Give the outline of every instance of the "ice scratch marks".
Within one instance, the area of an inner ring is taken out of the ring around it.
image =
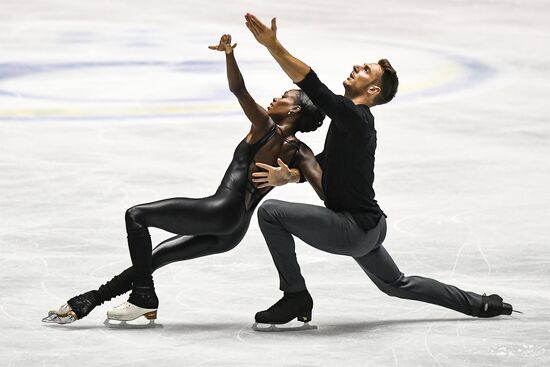
[[[468,232],[468,237],[462,244],[457,252],[454,264],[451,272],[451,276],[455,275],[456,268],[459,262],[460,257],[465,247],[471,243],[475,243],[476,248],[480,254],[483,260],[487,266],[487,274],[491,274],[492,268],[490,263],[484,253],[480,245],[479,238],[474,230],[472,225],[466,220],[459,219],[462,217],[467,216],[471,218],[474,215],[484,210],[476,209],[478,210],[471,210],[458,213],[451,217],[452,221],[463,224],[466,228]]]
[[[429,343],[429,337],[432,330],[434,324],[432,322],[429,327],[424,337],[424,345],[426,350],[434,362],[439,366],[443,366],[439,361],[434,355],[431,350]]]
[[[395,350],[395,347],[392,347],[391,349],[395,367],[398,367],[399,365],[397,357]]]
[[[444,222],[450,223],[454,225],[443,234],[449,238],[455,238],[460,235],[465,236],[464,240],[460,243],[455,255],[450,271],[451,276],[455,275],[461,260],[465,253],[471,255],[471,251],[475,249],[476,252],[486,265],[487,270],[487,274],[491,274],[493,268],[480,243],[479,231],[483,228],[477,228],[475,224],[475,217],[480,213],[490,209],[476,209],[457,212],[451,212],[446,210],[429,212],[421,215],[412,215],[400,219],[393,224],[393,229],[400,233],[410,237],[419,239],[421,242],[423,238],[430,240],[434,238],[434,233],[430,229],[430,225],[433,224],[434,231],[438,225]],[[420,264],[434,270],[442,270],[440,267],[429,264],[421,260],[417,255],[417,251],[412,250],[411,254]],[[408,228],[402,224],[408,223]],[[417,230],[409,228],[420,228]],[[465,250],[469,249],[470,253]]]

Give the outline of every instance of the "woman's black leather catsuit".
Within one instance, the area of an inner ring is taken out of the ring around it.
[[[275,134],[278,126],[274,124],[266,134],[256,143],[250,145],[244,138],[236,148],[231,162],[215,194],[202,199],[182,198],[172,198],[134,206],[126,211],[126,223],[129,247],[133,265],[94,292],[94,300],[80,312],[79,318],[85,316],[95,306],[132,289],[132,285],[152,286],[152,272],[161,267],[171,263],[229,251],[239,244],[246,233],[254,210],[261,200],[270,190],[266,189],[258,189],[249,181],[249,171],[254,162],[255,155]],[[151,242],[148,227],[156,227],[178,235],[162,242],[151,251]],[[297,140],[284,140],[295,148],[289,167],[295,167],[300,144]],[[77,297],[68,301],[74,309],[83,306],[77,304]]]

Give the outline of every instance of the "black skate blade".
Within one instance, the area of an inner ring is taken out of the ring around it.
[[[300,331],[315,330],[319,328],[315,325],[311,325],[307,322],[303,323],[303,325],[299,326],[284,326],[287,324],[280,325],[272,324],[263,324],[255,322],[252,326],[253,331],[266,332],[275,332],[296,331]],[[267,325],[263,327],[262,325]]]
[[[519,313],[519,314],[523,314],[523,312],[518,310],[512,310],[512,312]]]
[[[155,320],[149,320],[149,322],[145,324],[130,323],[126,321],[115,320],[107,318],[104,322],[104,325],[112,329],[144,329],[163,328],[163,325],[155,323]],[[135,320],[130,320],[133,321]]]

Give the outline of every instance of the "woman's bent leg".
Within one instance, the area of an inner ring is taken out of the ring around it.
[[[226,252],[232,249],[239,244],[246,233],[249,225],[249,219],[236,231],[226,235],[178,235],[170,238],[160,243],[152,252],[152,272],[170,263]],[[135,277],[133,267],[129,267],[121,273],[113,278],[98,289],[98,305],[126,292],[130,291]]]
[[[134,287],[142,287],[149,288],[153,287],[152,276],[153,267],[152,263],[151,238],[147,227],[156,227],[180,235],[220,235],[232,233],[238,227],[242,227],[242,221],[247,219],[245,215],[240,218],[232,202],[240,199],[229,194],[217,194],[213,196],[201,199],[177,198],[162,200],[150,203],[137,205],[127,210],[125,217],[129,248],[134,271]],[[200,256],[200,248],[195,256]],[[192,253],[191,249],[184,252]]]

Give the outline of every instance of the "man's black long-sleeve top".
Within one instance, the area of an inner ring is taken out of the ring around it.
[[[365,230],[373,228],[384,214],[377,203],[373,187],[374,177],[375,152],[377,141],[374,118],[367,105],[356,105],[349,99],[340,95],[336,95],[321,82],[314,71],[310,70],[304,79],[296,84],[305,92],[315,105],[323,111],[331,120],[323,151],[316,157],[323,171],[322,178],[322,184],[325,196],[325,206],[330,209],[339,212],[345,211],[351,214],[359,226]]]

